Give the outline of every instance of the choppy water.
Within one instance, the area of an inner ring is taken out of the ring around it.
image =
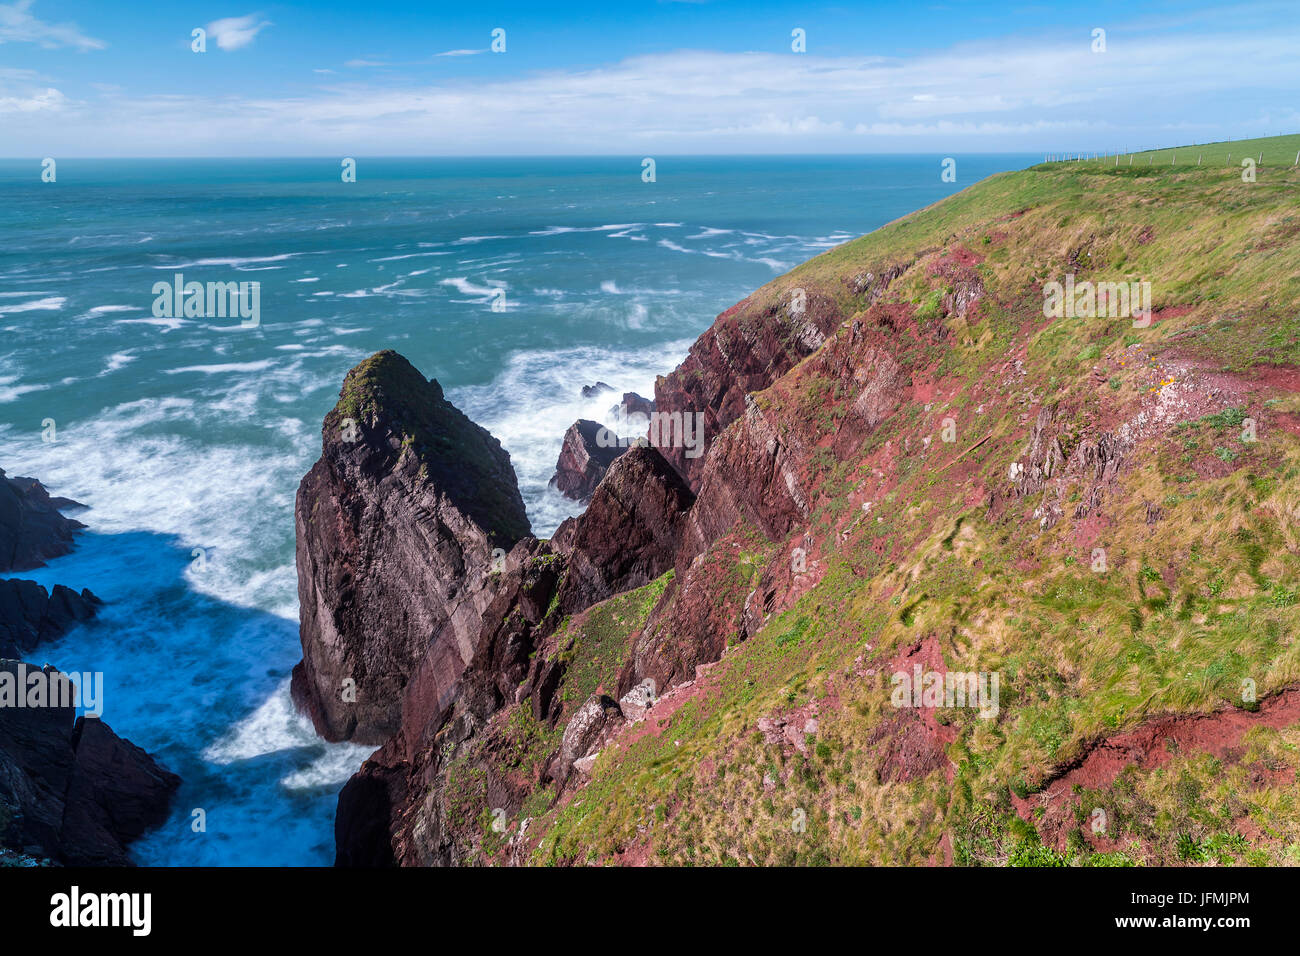
[[[337,162],[324,160],[62,161],[55,184],[40,183],[38,162],[0,160],[0,468],[91,506],[79,516],[90,528],[75,553],[25,577],[92,590],[109,603],[97,620],[34,655],[67,670],[105,672],[104,718],[119,732],[154,753],[185,779],[172,821],[135,847],[139,862],[166,865],[329,863],[336,793],[369,748],[323,744],[288,702],[288,672],[299,657],[292,509],[297,483],[319,454],[319,428],[348,367],[379,348],[395,348],[444,385],[451,400],[500,439],[512,456],[535,533],[547,536],[575,507],[546,488],[566,426],[579,417],[602,418],[618,396],[581,399],[580,387],[598,380],[647,395],[718,312],[795,264],[997,171],[1027,165],[1028,156],[959,157],[959,184],[940,182],[940,156],[659,160],[656,183],[642,183],[639,159],[359,160],[357,183],[342,184]],[[260,326],[243,329],[237,319],[157,318],[152,287],[178,271],[189,281],[260,281]],[[190,828],[194,808],[206,811],[206,833]]]

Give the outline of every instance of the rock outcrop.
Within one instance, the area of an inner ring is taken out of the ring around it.
[[[619,405],[613,406],[610,412],[621,418],[625,418],[635,415],[648,417],[655,412],[657,406],[655,401],[640,395],[635,392],[625,392]]]
[[[342,790],[335,824],[340,865],[456,863],[452,832],[438,804],[457,754],[505,707],[524,706],[539,720],[554,724],[565,710],[558,693],[568,663],[536,652],[564,619],[610,596],[645,584],[673,568],[683,523],[695,496],[658,451],[642,443],[619,455],[596,486],[585,514],[562,525],[548,543],[524,536],[489,568],[481,523],[459,520],[452,535],[447,520],[439,524],[446,539],[424,545],[361,550],[350,541],[398,541],[416,519],[406,501],[412,492],[433,495],[411,479],[392,491],[374,477],[338,479],[340,451],[330,450],[329,431],[339,423],[326,418],[326,453],[304,482],[299,499],[299,564],[303,606],[304,663],[295,676],[307,695],[309,673],[333,673],[339,680],[354,660],[376,661],[385,680],[357,681],[357,699],[382,689],[391,708],[364,728],[370,739],[387,731],[383,747]],[[343,588],[326,589],[312,582],[331,578],[321,570],[329,562],[344,563],[355,581],[370,581],[369,567],[382,565],[388,578],[404,583],[405,604],[370,583],[372,617],[353,614],[356,593]],[[447,597],[449,573],[441,555],[450,549],[477,554],[484,563],[484,573],[456,578],[459,589]],[[376,390],[367,408],[363,441],[380,448],[392,442],[371,422],[391,419],[386,390]],[[324,533],[321,512],[333,516],[325,528],[339,528],[339,513],[374,515],[366,530]],[[594,742],[570,740],[571,756],[558,755],[554,772],[566,776]],[[438,622],[438,600],[457,606],[458,641],[450,641]],[[333,726],[362,739],[346,722],[351,712],[330,702]],[[442,402],[440,396],[408,384],[415,401]],[[346,508],[337,503],[343,487],[360,489]],[[417,609],[430,609],[420,630],[409,625]],[[347,627],[321,627],[320,622],[343,621]],[[385,496],[372,503],[360,495]],[[308,526],[314,509],[317,527]],[[466,647],[467,657],[451,656]]]
[[[762,390],[819,347],[828,335],[844,318],[832,298],[800,289],[778,296],[764,309],[757,309],[749,298],[719,315],[712,326],[697,339],[678,368],[655,382],[655,408],[656,412],[703,415],[705,442],[710,443],[732,422],[744,414],[746,394]],[[706,456],[689,457],[684,447],[664,447],[663,454],[694,490],[698,492]]]
[[[565,433],[555,472],[550,484],[567,497],[583,502],[588,501],[612,463],[628,449],[619,443],[618,436],[597,422],[583,419],[573,423]]]
[[[696,497],[657,449],[637,444],[615,462],[593,496],[586,512],[579,518],[564,522],[552,540],[552,546],[568,558],[567,572],[559,603],[570,614],[617,593],[644,585],[672,567],[683,523]]]
[[[34,857],[72,866],[129,866],[128,844],[167,819],[169,804],[181,781],[143,750],[115,734],[102,719],[76,716],[74,706],[57,706],[50,695],[44,706],[16,706],[4,694],[25,691],[32,681],[43,682],[62,697],[71,682],[52,667],[39,668],[13,660],[0,660],[0,729],[0,846]]]
[[[764,584],[764,596],[725,569],[726,561],[698,559],[740,524],[752,527],[769,539],[780,539],[810,518],[807,466],[817,438],[768,415],[741,392],[738,414],[713,404],[702,412],[713,423],[727,422],[695,472],[701,499],[666,456],[684,454],[685,448],[656,448],[640,440],[596,475],[589,458],[598,423],[578,423],[565,440],[570,472],[594,484],[587,510],[559,527],[549,542],[520,539],[493,577],[473,584],[477,632],[466,635],[473,657],[458,671],[448,668],[435,643],[420,661],[391,654],[386,665],[392,674],[408,675],[395,708],[400,726],[341,792],[336,823],[337,862],[343,866],[460,864],[464,822],[449,811],[445,796],[459,785],[463,755],[510,746],[498,740],[497,715],[513,707],[541,726],[564,731],[540,778],[560,788],[589,771],[596,754],[625,721],[615,697],[641,685],[664,688],[678,684],[721,656],[730,640],[742,640],[770,614],[777,584]],[[580,708],[565,689],[571,659],[552,639],[561,623],[606,600],[656,580],[675,568],[679,583],[668,585],[663,608],[629,644],[623,666],[609,685]],[[858,439],[893,410],[907,384],[906,372],[883,350],[869,358],[870,375],[853,375],[865,365],[845,361],[827,371],[858,395],[849,429]],[[808,316],[798,317],[798,348],[759,336],[750,355],[752,382],[761,386],[828,338]],[[499,806],[516,806],[529,781],[489,774],[485,784]],[[389,574],[407,580],[429,573],[420,551],[392,552]],[[384,516],[369,536],[398,533],[379,529],[396,509],[375,509]],[[334,541],[319,536],[307,549],[338,547]],[[814,312],[829,326],[830,308],[823,302]],[[301,556],[300,572],[310,572],[316,559]],[[378,635],[385,627],[377,617],[367,626]],[[304,608],[304,654],[311,656]],[[711,399],[728,404],[729,387]],[[740,544],[719,545],[729,557]],[[322,606],[317,616],[338,613]]]
[[[49,560],[72,551],[74,532],[84,527],[79,521],[62,516],[60,509],[83,507],[71,499],[51,497],[43,485],[34,478],[24,477],[9,478],[0,468],[0,572],[29,570],[43,565]]]
[[[61,635],[76,624],[93,617],[101,601],[86,588],[79,594],[66,586],[55,584],[51,593],[35,581],[16,579],[0,579],[0,658],[22,658],[42,642]]]
[[[294,695],[326,739],[381,744],[400,729],[402,700],[409,679],[418,666],[434,685],[433,696],[445,699],[475,653],[492,592],[485,585],[507,551],[530,531],[509,457],[497,440],[447,402],[437,381],[427,380],[397,352],[383,351],[358,365],[346,377],[337,406],[324,419],[321,458],[300,484],[295,511],[303,660],[294,670]]]

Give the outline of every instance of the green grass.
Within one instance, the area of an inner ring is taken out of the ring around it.
[[[1155,770],[1126,772],[1098,791],[1076,792],[1068,827],[1043,833],[1041,816],[1017,810],[1098,739],[1130,729],[1155,714],[1242,708],[1242,679],[1254,680],[1260,698],[1300,680],[1299,438],[1268,416],[1300,412],[1291,397],[1258,406],[1236,401],[1143,436],[1103,492],[1100,522],[1076,513],[1094,488],[1078,474],[1062,482],[1060,516],[1048,527],[1034,514],[1044,495],[1009,496],[1007,466],[1022,459],[1037,410],[1056,407],[1052,431],[1066,456],[1098,435],[1098,421],[1129,420],[1170,380],[1173,358],[1247,381],[1263,370],[1300,364],[1299,173],[1268,165],[1270,154],[1300,148],[1300,136],[1246,144],[1266,160],[1254,185],[1211,163],[1142,167],[1050,163],[1000,175],[813,259],[758,291],[742,308],[742,321],[755,322],[793,286],[817,291],[835,300],[847,323],[826,345],[754,399],[766,420],[776,423],[810,496],[808,524],[773,542],[746,522],[705,552],[691,585],[736,614],[760,581],[784,581],[791,546],[811,534],[822,575],[814,586],[728,653],[709,675],[708,692],[691,698],[660,732],[602,753],[589,783],[539,816],[534,863],[607,863],[639,850],[658,864],[940,863],[943,838],[958,865],[1038,866],[1221,865],[1299,862],[1300,810],[1295,785],[1300,727],[1250,730],[1238,760],[1179,753]],[[950,739],[929,771],[898,772],[910,724],[888,701],[892,663],[920,643],[940,656],[946,669],[1001,674],[1001,711],[994,721],[957,707],[933,715]],[[841,371],[851,318],[870,328],[884,306],[918,322],[890,333],[894,358],[944,384],[943,401],[909,398],[853,447],[838,430],[856,394]],[[599,606],[569,628],[567,704],[614,680],[652,606],[680,596],[662,581]],[[1145,329],[1121,319],[1043,319],[1041,283],[1068,273],[1081,279],[1147,278],[1162,320]],[[952,284],[933,267],[957,247],[976,251],[984,298],[963,320],[942,308]],[[813,712],[819,724],[801,751],[757,731],[760,718]],[[873,312],[848,280],[892,265],[905,267]],[[1111,845],[1096,850],[1084,830],[1092,809],[1106,809]],[[1256,761],[1288,783],[1251,786]],[[937,441],[943,416],[956,418],[958,441]],[[1258,443],[1241,440],[1247,417],[1262,421]],[[1092,572],[1092,548],[1105,549],[1107,570]],[[1001,513],[987,508],[990,491],[1003,495]],[[856,502],[874,502],[864,519]],[[1007,371],[1013,348],[1021,368]]]

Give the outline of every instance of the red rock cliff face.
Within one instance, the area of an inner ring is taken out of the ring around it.
[[[899,318],[876,306],[850,325],[841,323],[829,301],[811,297],[805,313],[750,325],[728,312],[699,341],[679,370],[660,382],[658,409],[700,413],[718,429],[702,458],[685,458],[685,448],[634,447],[610,465],[583,516],[564,523],[549,543],[523,539],[513,549],[502,572],[476,589],[477,629],[472,657],[453,682],[435,647],[406,665],[398,731],[343,789],[336,822],[337,862],[343,865],[443,865],[465,863],[463,823],[449,814],[446,798],[455,761],[512,745],[496,737],[494,715],[510,707],[526,709],[544,727],[565,729],[565,742],[546,764],[542,780],[525,781],[481,765],[492,806],[513,807],[539,785],[570,786],[576,762],[623,721],[622,700],[588,698],[583,712],[601,717],[587,733],[569,726],[577,713],[564,689],[569,661],[551,639],[562,619],[677,568],[677,573],[642,630],[631,637],[628,654],[612,692],[625,697],[648,678],[660,692],[689,679],[797,596],[789,573],[766,572],[758,581],[744,582],[731,573],[736,550],[778,549],[805,534],[817,499],[815,460],[832,442],[834,455],[849,454],[911,394],[911,371],[898,359]],[[809,402],[806,395],[819,387],[834,395],[835,428],[825,431],[826,402]],[[762,405],[746,393],[752,388],[769,389]],[[419,564],[419,552],[405,552],[399,560]],[[792,372],[795,362],[816,350],[812,361]]]
[[[435,697],[446,698],[478,647],[483,613],[493,598],[486,586],[494,561],[530,531],[508,455],[496,440],[448,403],[436,381],[426,381],[405,359],[393,352],[381,352],[352,370],[345,380],[339,404],[324,418],[322,456],[300,485],[295,512],[303,659],[294,672],[294,697],[312,716],[319,732],[328,739],[381,744],[400,728],[403,692],[417,665],[423,668]]]
[[[549,543],[525,538],[509,554],[502,569],[482,589],[486,599],[473,658],[449,691],[445,691],[432,658],[415,665],[403,696],[401,728],[342,790],[336,822],[337,863],[354,866],[455,864],[459,859],[441,800],[447,786],[447,771],[465,744],[478,738],[494,714],[508,706],[526,707],[536,719],[553,726],[564,710],[557,693],[564,680],[567,662],[534,653],[565,617],[581,612],[600,599],[644,584],[672,568],[680,529],[694,496],[655,448],[637,446],[618,458],[600,483],[584,516],[566,523]]]
[[[565,433],[560,454],[551,484],[564,495],[578,501],[588,501],[612,462],[627,449],[617,443],[618,437],[598,423],[590,420],[578,420]]]
[[[728,426],[745,412],[745,395],[766,389],[800,361],[817,351],[846,317],[834,296],[815,289],[766,287],[719,315],[712,326],[697,339],[678,368],[655,383],[656,410],[662,413],[698,413],[704,416],[706,443],[712,443]],[[891,265],[853,275],[845,282],[847,292],[863,306],[874,305],[907,266]],[[706,458],[686,456],[686,448],[661,448],[664,456],[698,493]]]

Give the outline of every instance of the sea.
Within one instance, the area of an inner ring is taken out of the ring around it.
[[[72,514],[86,525],[73,553],[14,576],[91,590],[105,602],[97,619],[34,651],[35,662],[104,675],[103,720],[183,777],[170,820],[131,850],[142,866],[329,865],[334,857],[333,820],[338,791],[373,748],[323,742],[291,704],[287,681],[300,655],[293,512],[297,484],[319,455],[321,422],[350,367],[376,350],[394,348],[443,386],[450,401],[495,435],[510,453],[535,535],[545,537],[580,507],[548,488],[565,429],[578,418],[604,419],[625,390],[652,397],[655,378],[672,370],[719,312],[805,260],[1000,171],[1027,167],[1035,156],[957,155],[955,182],[943,181],[943,155],[658,158],[649,182],[640,158],[355,158],[355,182],[339,159],[59,160],[49,176],[40,159],[0,161],[0,467],[86,505]],[[180,273],[186,282],[258,282],[259,320],[166,314],[154,289]],[[581,388],[599,381],[615,391],[584,399]]]

